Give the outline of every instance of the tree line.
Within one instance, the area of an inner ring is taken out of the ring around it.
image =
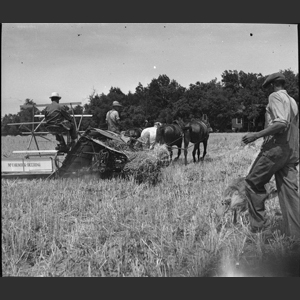
[[[137,127],[141,128],[148,120],[148,126],[153,126],[154,122],[171,123],[180,117],[184,122],[193,119],[201,119],[205,114],[213,131],[225,132],[231,129],[231,122],[233,118],[241,118],[247,120],[254,120],[262,114],[261,107],[265,107],[268,102],[268,96],[272,91],[261,87],[266,77],[259,73],[247,73],[235,70],[226,70],[221,75],[221,82],[216,78],[206,83],[198,81],[187,88],[183,87],[175,80],[164,74],[154,78],[146,87],[139,83],[135,89],[134,93],[130,92],[124,94],[119,87],[111,87],[108,94],[98,94],[94,90],[89,97],[89,102],[83,106],[78,105],[74,109],[75,114],[92,114],[93,117],[82,121],[80,130],[86,130],[89,126],[103,129],[107,129],[105,120],[107,111],[111,109],[112,102],[117,100],[124,106],[120,114],[122,130]],[[9,126],[8,123],[31,122],[34,114],[42,113],[36,107],[32,108],[23,107],[17,114],[6,114],[1,120],[1,135],[17,135],[29,128],[14,126]],[[286,90],[299,104],[299,75],[289,69],[280,71],[286,76]],[[257,130],[250,123],[244,130],[251,131]],[[24,104],[35,104],[34,100],[26,98]],[[45,131],[42,125],[38,130]]]

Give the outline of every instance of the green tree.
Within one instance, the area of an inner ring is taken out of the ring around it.
[[[191,104],[188,98],[184,96],[174,103],[173,110],[173,118],[176,119],[181,119],[184,121],[186,121],[190,119],[190,116],[193,111]]]
[[[31,99],[27,98],[25,101],[24,105],[22,105],[19,113],[18,113],[20,118],[20,122],[33,122],[34,120],[34,115],[39,113],[40,112],[38,108],[33,105],[36,105],[36,103]]]
[[[95,93],[95,90],[89,97],[89,103],[84,105],[85,112],[88,114],[92,114],[93,115],[91,119],[89,120],[89,124],[91,127],[95,127],[103,129],[107,129],[107,127],[105,121],[106,114],[109,109],[111,109],[111,103],[110,99],[106,95],[102,93],[101,95]]]
[[[240,86],[239,78],[239,74],[237,70],[231,70],[227,71],[227,70],[222,73],[222,77],[221,81],[223,84],[224,89],[229,89],[232,93],[236,93],[239,90]]]
[[[282,72],[286,79],[285,89],[287,90],[288,94],[292,97],[299,103],[299,73],[295,74],[292,70],[288,69],[284,70],[280,70],[280,72]]]
[[[19,125],[11,126],[7,124],[14,123],[19,123],[20,121],[20,117],[16,114],[4,114],[6,115],[2,118],[1,119],[1,136],[12,135],[14,136],[20,134]]]

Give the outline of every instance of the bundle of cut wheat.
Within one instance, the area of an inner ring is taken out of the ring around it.
[[[121,151],[130,150],[130,146],[124,142],[121,142],[117,140],[107,139],[104,143],[108,146],[116,150]]]
[[[148,181],[153,184],[159,181],[161,173],[161,168],[168,165],[170,160],[168,151],[165,145],[158,145],[152,150],[146,150],[135,152],[125,151],[126,155],[129,157],[129,161],[126,165],[123,171],[123,175],[126,177],[133,176],[136,181],[140,183]]]

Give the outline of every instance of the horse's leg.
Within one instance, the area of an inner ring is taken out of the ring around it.
[[[198,163],[200,161],[200,142],[196,144],[197,153]]]
[[[178,147],[178,151],[177,156],[175,159],[176,160],[178,160],[181,154],[181,144],[180,146],[176,146]]]
[[[207,139],[203,141],[204,150],[203,151],[203,155],[201,159],[201,161],[203,161],[206,154],[207,144],[208,140]]]
[[[195,153],[196,155],[197,144],[194,144],[193,151],[192,150],[193,162],[195,163],[196,162]]]
[[[189,141],[185,139],[184,142],[184,151],[185,161],[185,165],[187,165],[187,157],[188,149],[187,151],[188,147]]]

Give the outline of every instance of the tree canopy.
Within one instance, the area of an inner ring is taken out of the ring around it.
[[[183,87],[175,80],[164,74],[152,79],[148,85],[144,86],[139,82],[133,93],[124,94],[119,87],[111,87],[108,94],[97,94],[95,89],[89,97],[89,102],[83,106],[75,106],[75,113],[93,114],[92,119],[84,119],[79,130],[85,130],[90,126],[104,129],[108,129],[105,120],[107,111],[111,109],[112,101],[119,101],[123,107],[120,114],[121,120],[121,126],[123,130],[133,127],[143,127],[147,119],[149,126],[153,126],[154,122],[170,123],[177,118],[187,121],[193,118],[202,118],[203,114],[207,116],[211,127],[219,132],[230,130],[232,118],[241,117],[251,120],[255,118],[261,113],[260,107],[267,105],[270,91],[262,88],[262,84],[266,77],[259,73],[247,73],[235,70],[225,70],[221,75],[222,79],[219,83],[216,78],[206,83],[198,81],[190,84],[188,88]],[[8,123],[23,122],[32,122],[33,107],[23,106],[16,115],[10,114],[3,117],[1,121],[1,135],[19,135],[22,130],[16,126],[8,126]],[[288,69],[280,71],[285,75],[287,82],[285,88],[290,95],[299,103],[299,75]],[[25,105],[34,104],[33,99],[25,99]],[[35,113],[40,112],[35,108]]]

